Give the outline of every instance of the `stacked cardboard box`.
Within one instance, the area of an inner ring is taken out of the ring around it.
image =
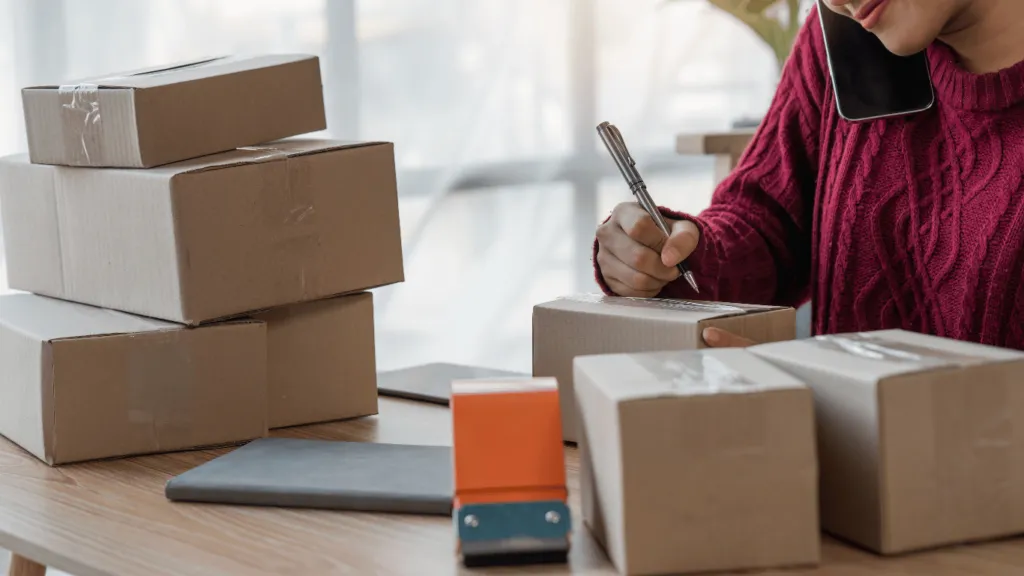
[[[0,381],[0,433],[52,464],[242,441],[265,435],[268,428],[367,415],[377,410],[372,296],[364,290],[404,280],[393,151],[390,143],[360,143],[291,137],[326,128],[318,58],[301,55],[222,58],[23,90],[29,154],[0,159],[0,203],[10,288],[34,293],[0,298],[0,344],[4,368]]]
[[[580,417],[581,487],[584,519],[623,574],[651,574],[761,568],[814,563],[818,559],[817,528],[884,555],[1023,534],[1024,530],[1024,353],[898,330],[887,330],[762,344],[745,349],[586,355],[574,359],[574,401]]]
[[[743,570],[814,564],[819,560],[819,533],[817,509],[817,471],[811,391],[801,381],[742,349],[711,350],[580,356],[574,362],[576,396],[581,410],[580,463],[583,517],[622,574],[659,574]]]
[[[814,393],[820,464],[821,522],[824,530],[882,554],[900,553],[946,545],[1024,534],[1024,353],[899,330],[821,336],[811,339],[754,346],[749,351],[805,381]]]
[[[795,312],[792,308],[692,301],[612,297],[582,293],[535,306],[533,313],[533,375],[539,377],[554,377],[558,381],[562,414],[564,441],[576,442],[580,434],[574,391],[573,359],[585,355],[697,349],[705,347],[701,334],[705,327],[718,327],[758,342],[770,342],[793,339],[795,335]]]

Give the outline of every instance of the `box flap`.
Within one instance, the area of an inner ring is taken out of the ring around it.
[[[191,81],[216,76],[292,63],[315,58],[315,56],[302,54],[278,54],[254,56],[234,56],[207,58],[148,68],[90,77],[57,84],[47,84],[30,87],[26,90],[49,89],[71,89],[77,86],[86,86],[100,88],[114,88],[141,89]]]
[[[364,147],[385,144],[381,142],[358,142],[337,140],[302,138],[292,138],[255,146],[245,147],[230,151],[197,158],[149,169],[146,172],[164,176],[191,173],[195,173],[249,164],[280,160],[306,155],[322,153],[346,149]]]
[[[44,341],[84,337],[180,329],[184,327],[172,323],[135,316],[121,312],[74,303],[31,294],[8,294],[0,297],[0,323],[22,333]]]
[[[590,381],[595,383],[608,397],[617,402],[656,398],[753,393],[781,389],[802,389],[806,386],[798,379],[741,349],[706,349],[698,351],[688,351],[582,356],[575,358],[576,368],[587,373]]]
[[[672,299],[619,297],[596,294],[579,294],[560,298],[554,301],[538,305],[539,308],[556,309],[612,316],[628,316],[648,319],[665,320],[675,320],[692,323],[707,319],[733,316],[785,309],[783,307]]]
[[[1004,349],[898,330],[880,331],[818,336],[810,339],[775,343],[756,346],[752,350],[762,356],[796,364],[827,373],[836,373],[864,381],[875,381],[894,376],[933,370],[957,368],[993,362],[1024,360],[1024,353]]]

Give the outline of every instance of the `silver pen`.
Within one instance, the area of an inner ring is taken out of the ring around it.
[[[661,231],[669,238],[671,232],[660,211],[649,194],[645,183],[636,168],[634,160],[631,156],[618,129],[608,122],[602,122],[597,128],[598,133],[618,167],[636,200],[650,216]],[[675,266],[695,292],[699,293],[699,289],[693,274],[684,260]]]

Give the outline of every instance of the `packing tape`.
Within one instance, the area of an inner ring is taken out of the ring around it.
[[[277,268],[273,276],[284,280],[279,290],[287,293],[297,286],[303,300],[320,292],[320,274],[306,272],[323,269],[320,229],[317,223],[313,182],[308,169],[301,166],[293,166],[285,161],[268,169],[260,184],[258,199],[271,252],[264,257],[270,260],[262,265]],[[250,161],[257,163],[286,160],[291,157],[288,151],[270,146],[252,146],[239,149],[257,153]]]
[[[662,382],[670,382],[674,390],[688,394],[697,393],[713,394],[718,393],[752,392],[761,389],[761,385],[757,384],[729,366],[719,358],[699,352],[681,352],[666,359],[654,358],[644,355],[637,355],[635,360]]]
[[[704,419],[699,440],[689,444],[690,456],[697,459],[708,458],[718,459],[756,455],[764,452],[767,439],[768,415],[765,395],[754,393],[770,389],[747,378],[718,357],[702,352],[688,352],[672,353],[667,359],[664,355],[651,356],[639,355],[633,357],[660,381],[670,384],[670,389],[646,397],[650,399],[690,396],[728,396],[728,405],[717,404],[714,413],[720,417],[696,416]],[[661,423],[663,438],[677,438],[674,425]]]
[[[582,294],[578,295],[566,296],[559,299],[584,303],[601,304],[641,308],[722,314],[744,314],[749,311],[755,310],[770,309],[761,307],[742,307],[737,305],[686,300],[647,298],[609,296],[598,294]]]
[[[128,424],[139,433],[147,433],[149,446],[154,451],[180,448],[191,443],[196,432],[193,428],[193,408],[192,387],[195,382],[191,342],[181,342],[181,338],[189,329],[181,329],[140,334],[128,357],[127,363],[128,389]]]
[[[289,156],[287,152],[278,148],[267,146],[247,146],[243,147],[239,147],[238,150],[256,152],[258,155],[250,160],[253,162],[257,162],[279,160],[286,160]]]
[[[900,341],[876,333],[864,332],[836,335],[819,335],[810,340],[812,344],[822,349],[841,352],[861,358],[872,360],[917,364],[924,368],[932,368],[979,363],[985,361],[983,357],[949,351]]]
[[[99,97],[99,86],[94,83],[82,83],[71,85],[61,85],[58,90],[61,112],[63,132],[62,137],[65,155],[72,164],[90,166],[102,159],[101,116]]]

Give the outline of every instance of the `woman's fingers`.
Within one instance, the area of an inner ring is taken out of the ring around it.
[[[714,327],[708,327],[703,330],[702,335],[705,342],[709,347],[719,348],[742,347],[749,347],[758,343],[754,341],[737,335],[722,329]]]

